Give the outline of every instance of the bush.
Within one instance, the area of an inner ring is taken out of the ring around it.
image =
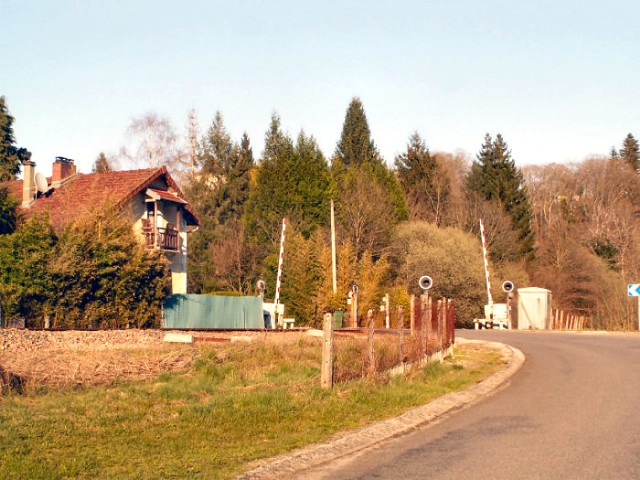
[[[54,233],[46,217],[33,218],[11,235],[4,236],[0,244],[0,291],[8,315],[24,317],[28,327],[43,327],[45,316],[50,316],[52,328],[94,328],[98,329],[159,326],[161,307],[167,291],[169,278],[166,259],[155,252],[148,251],[137,241],[127,220],[114,213],[97,212],[89,218],[69,225],[58,235]]]
[[[393,245],[392,264],[397,274],[397,280],[402,284],[409,286],[409,291],[416,294],[420,293],[417,280],[423,275],[429,275],[433,280],[433,286],[429,293],[435,298],[447,297],[455,301],[458,326],[470,326],[474,318],[478,318],[482,313],[482,306],[487,303],[481,245],[479,239],[453,228],[439,228],[435,225],[425,222],[401,223],[397,228],[395,240]]]

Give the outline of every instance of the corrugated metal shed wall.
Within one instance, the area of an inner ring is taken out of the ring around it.
[[[163,327],[170,329],[259,329],[264,327],[261,297],[241,297],[186,294],[176,294],[165,300],[163,318]]]

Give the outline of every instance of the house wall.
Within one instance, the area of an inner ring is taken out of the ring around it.
[[[187,294],[187,226],[183,215],[180,215],[180,244],[178,252],[165,252],[170,263],[169,267],[171,272],[172,290],[173,294]],[[134,221],[133,228],[141,243],[145,242],[142,232],[142,220],[147,218],[147,203],[145,200],[146,195],[141,193],[135,196],[131,201],[130,213]],[[167,223],[171,223],[177,227],[176,222],[177,204],[158,202],[158,209],[157,226],[161,228],[166,228]]]
[[[133,227],[134,232],[138,237],[140,242],[144,244],[145,240],[142,234],[142,219],[146,217],[146,204],[144,200],[144,196],[142,194],[138,194],[131,200],[130,205],[130,214],[134,222]]]
[[[186,223],[181,211],[179,225],[176,222],[178,210],[180,208],[178,204],[160,202],[159,207],[162,211],[162,227],[166,227],[169,222],[180,230],[180,239],[178,252],[168,254],[171,262],[170,268],[172,273],[172,292],[175,294],[187,294],[187,242]]]
[[[172,292],[175,294],[187,294],[187,234],[186,230],[187,226],[184,218],[181,218],[179,227],[180,233],[180,241],[179,252],[173,255],[171,266],[172,276]]]

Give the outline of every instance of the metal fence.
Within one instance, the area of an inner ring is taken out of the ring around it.
[[[163,311],[163,328],[170,329],[259,329],[264,327],[262,299],[258,297],[241,297],[206,295],[188,294],[175,294],[165,300]]]

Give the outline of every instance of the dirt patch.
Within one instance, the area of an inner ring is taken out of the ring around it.
[[[14,329],[2,329],[0,333],[0,369],[3,373],[0,380],[4,391],[15,390],[10,383],[11,379],[20,378],[23,386],[30,388],[42,386],[68,387],[72,386],[110,384],[120,381],[149,378],[166,371],[183,370],[191,364],[197,352],[193,345],[164,344],[162,340],[165,332],[154,330],[78,331],[51,332]]]

